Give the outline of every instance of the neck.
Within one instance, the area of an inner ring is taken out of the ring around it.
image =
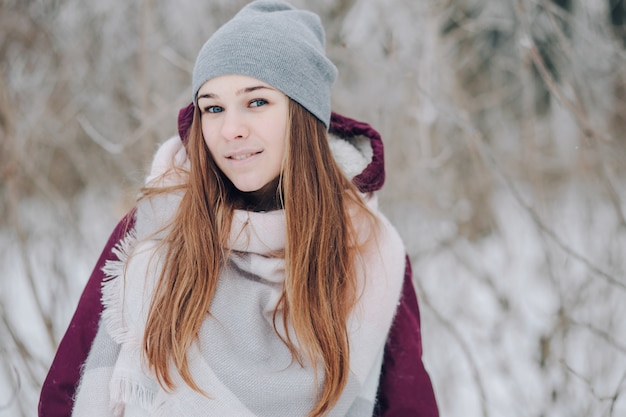
[[[258,190],[250,192],[238,192],[235,203],[235,207],[238,209],[260,212],[277,210],[282,208],[278,190],[280,180],[278,176],[276,179],[270,182]]]

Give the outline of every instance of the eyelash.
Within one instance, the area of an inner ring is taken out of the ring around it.
[[[220,113],[224,109],[219,106],[211,105],[213,106],[208,106],[203,109],[203,113]],[[222,110],[218,111],[212,111],[213,109],[217,109],[215,108],[219,108]]]
[[[223,107],[215,105],[211,105],[204,108],[203,111],[205,113],[212,113],[210,114],[220,113],[224,111]],[[266,99],[254,99],[249,102],[249,107],[260,107],[269,103]],[[218,111],[213,111],[216,109],[221,109]],[[256,105],[254,104],[257,103]]]

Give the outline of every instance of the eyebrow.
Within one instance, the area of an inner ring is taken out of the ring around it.
[[[268,86],[263,85],[260,85],[256,86],[246,87],[239,90],[234,93],[238,96],[247,93],[262,89],[266,89],[274,91],[276,91],[275,89]],[[207,93],[198,96],[198,99],[205,98],[219,98],[218,94],[212,93]]]

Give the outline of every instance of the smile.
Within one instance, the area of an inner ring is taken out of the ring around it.
[[[248,153],[250,154],[237,155],[231,156],[230,159],[237,160],[242,160],[252,156],[253,155],[255,155],[255,153]]]
[[[228,155],[227,158],[233,160],[239,161],[244,160],[253,156],[260,154],[262,151],[255,151],[253,152],[239,153]]]

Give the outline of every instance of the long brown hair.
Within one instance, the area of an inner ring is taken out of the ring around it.
[[[285,284],[277,310],[282,306],[284,328],[287,336],[284,341],[299,364],[305,358],[311,362],[315,371],[320,364],[324,372],[323,389],[318,394],[318,402],[308,416],[316,417],[325,415],[338,400],[348,380],[350,351],[347,324],[348,316],[357,299],[355,264],[358,247],[357,236],[350,214],[351,209],[362,212],[366,219],[373,219],[354,186],[337,165],[330,150],[325,125],[294,101],[289,102],[289,134],[278,193],[286,215],[287,239],[285,250]],[[200,327],[210,309],[221,269],[228,255],[225,250],[231,223],[237,191],[217,167],[203,140],[199,111],[196,107],[186,149],[190,164],[184,195],[167,237],[163,268],[151,303],[144,335],[144,352],[161,385],[171,390],[174,386],[168,367],[171,359],[185,382],[194,390],[204,393],[193,380],[188,367],[187,350],[197,338]],[[288,331],[288,322],[293,326],[296,339],[303,352],[297,350]],[[144,195],[148,197],[163,190],[147,189]]]

